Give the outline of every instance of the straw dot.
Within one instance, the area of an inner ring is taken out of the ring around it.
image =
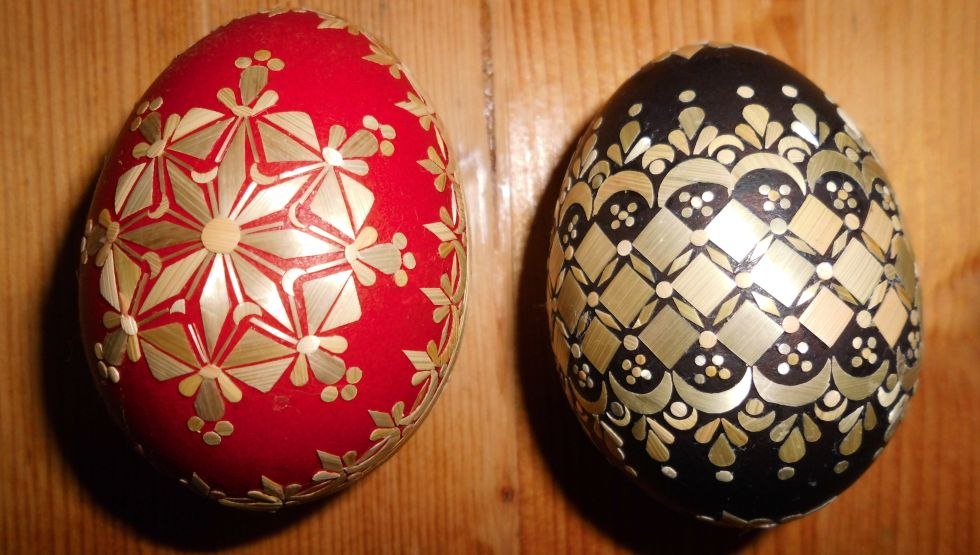
[[[625,256],[631,253],[633,247],[631,242],[626,240],[618,242],[617,249],[617,253],[621,256]]]
[[[204,425],[204,420],[197,416],[192,416],[187,422],[187,426],[190,431],[197,432],[201,430]]]
[[[799,319],[795,316],[788,316],[783,319],[782,325],[784,330],[788,333],[795,333],[799,328]]]
[[[872,322],[872,318],[870,312],[866,310],[863,310],[857,314],[856,320],[857,324],[862,328],[866,328],[870,326]]]
[[[326,386],[321,392],[320,396],[322,401],[327,402],[332,402],[338,397],[339,393],[338,389],[334,386]]]
[[[837,405],[840,401],[841,396],[839,392],[835,390],[831,390],[826,393],[823,398],[824,403],[829,407],[833,407]]]
[[[669,410],[672,415],[679,418],[684,417],[687,413],[687,407],[684,403],[679,401],[674,401],[670,406]]]
[[[707,232],[703,229],[699,229],[692,232],[690,240],[693,245],[698,246],[702,246],[706,244],[708,239]]]
[[[699,340],[699,344],[704,348],[710,348],[714,347],[717,343],[717,338],[715,334],[710,331],[706,330],[700,333]]]
[[[787,229],[787,224],[784,219],[778,218],[774,218],[770,223],[770,227],[772,232],[777,235],[781,235],[785,233]]]
[[[747,288],[751,286],[753,282],[751,274],[748,272],[739,272],[735,277],[735,282],[738,287],[743,289]]]

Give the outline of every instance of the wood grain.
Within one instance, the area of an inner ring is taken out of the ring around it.
[[[980,443],[971,438],[980,423],[980,342],[980,201],[973,164],[977,156],[978,4],[970,0],[870,2],[489,1],[482,2],[328,1],[309,4],[348,17],[384,38],[413,70],[441,113],[457,151],[471,216],[473,264],[467,332],[455,376],[426,424],[394,459],[352,489],[320,504],[271,516],[237,513],[201,501],[158,475],[128,448],[104,411],[87,375],[76,330],[74,272],[83,214],[105,152],[141,92],[170,59],[220,23],[263,7],[260,2],[150,2],[49,0],[6,4],[0,30],[6,53],[0,60],[0,166],[4,180],[0,188],[0,348],[7,358],[0,386],[0,553],[107,553],[229,549],[244,552],[554,552],[937,553],[980,553]],[[714,529],[672,514],[642,495],[606,465],[581,433],[558,390],[547,341],[543,308],[545,246],[555,195],[573,140],[604,99],[642,64],[664,50],[707,38],[756,45],[794,65],[820,84],[860,122],[890,172],[923,273],[927,332],[924,380],[902,429],[876,465],[833,505],[811,517],[760,534]]]

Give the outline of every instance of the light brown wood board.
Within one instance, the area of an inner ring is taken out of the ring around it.
[[[46,1],[5,3],[0,23],[0,167],[4,181],[0,185],[0,350],[7,360],[0,379],[0,553],[107,553],[226,549],[250,553],[352,552],[459,553],[645,552],[846,553],[977,553],[980,549],[980,443],[972,438],[980,424],[980,195],[976,175],[978,103],[978,3],[970,0],[869,2],[473,1],[324,1],[306,5],[345,16],[383,38],[413,70],[441,114],[457,152],[471,219],[472,274],[467,331],[455,374],[429,420],[392,460],[350,490],[322,503],[272,516],[244,514],[205,503],[158,475],[130,450],[107,416],[90,381],[77,339],[74,274],[84,211],[106,151],[140,93],[173,57],[219,24],[268,6],[258,2]],[[923,275],[926,334],[925,370],[908,418],[884,455],[859,482],[824,511],[765,533],[749,533],[711,528],[671,513],[640,493],[606,464],[578,428],[554,378],[544,315],[544,257],[558,183],[579,130],[623,80],[660,52],[703,39],[752,44],[792,64],[819,84],[859,122],[890,173]]]

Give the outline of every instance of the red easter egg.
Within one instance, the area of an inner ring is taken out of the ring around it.
[[[191,487],[231,507],[270,509],[307,501],[344,487],[385,461],[421,422],[446,382],[458,344],[466,284],[466,238],[463,200],[437,116],[392,51],[340,18],[308,10],[253,14],[218,29],[177,57],[147,90],[118,139],[98,182],[85,231],[79,275],[82,336],[98,385],[111,411],[140,450]]]

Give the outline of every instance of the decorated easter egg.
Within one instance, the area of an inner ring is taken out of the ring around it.
[[[250,15],[218,29],[177,57],[143,95],[119,136],[96,187],[84,235],[79,275],[82,336],[98,386],[111,410],[139,450],[187,485],[228,506],[270,510],[313,499],[348,485],[392,455],[424,418],[447,380],[457,347],[466,289],[466,233],[463,200],[437,116],[394,54],[355,26],[334,16],[309,11],[283,11]]]
[[[821,508],[857,479],[881,452],[901,420],[917,384],[921,345],[920,293],[913,256],[888,179],[859,129],[818,87],[786,65],[758,51],[722,45],[698,45],[675,51],[641,69],[614,94],[582,136],[566,174],[557,206],[548,269],[548,299],[551,340],[566,396],[590,437],[615,465],[659,498],[704,520],[741,526],[771,526]]]

